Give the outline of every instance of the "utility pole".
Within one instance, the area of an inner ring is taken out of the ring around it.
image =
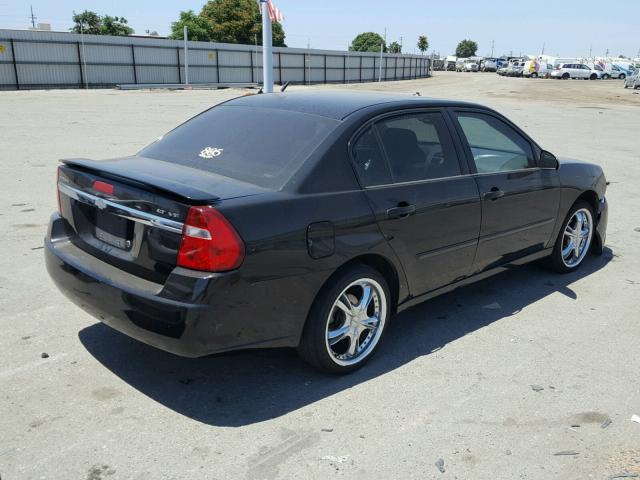
[[[589,53],[589,57],[591,60],[592,56],[592,44],[590,46]]]
[[[380,49],[380,53],[379,72],[379,77],[378,81],[381,82],[382,78],[382,67],[383,53],[383,49],[384,45],[382,44],[381,43]]]
[[[492,40],[491,49],[491,56],[493,59],[494,55],[494,40]]]
[[[545,52],[546,42],[543,42],[542,51],[541,50],[541,55],[544,55]]]
[[[36,24],[35,21],[37,18],[34,14],[32,5],[30,5],[30,10],[31,14],[30,17],[33,30],[34,29],[36,28]]]
[[[272,46],[272,26],[268,6],[266,0],[260,0],[262,17],[263,51],[263,93],[273,93],[273,69]]]
[[[402,54],[403,47],[402,49],[403,45],[403,36],[400,36],[400,40],[401,52]]]
[[[184,58],[185,80],[185,85],[189,85],[189,78],[188,67],[189,69],[188,60],[188,29],[186,25],[185,25],[183,29],[184,49]]]

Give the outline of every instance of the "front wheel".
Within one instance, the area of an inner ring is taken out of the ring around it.
[[[594,231],[594,217],[592,208],[587,202],[579,201],[570,209],[555,244],[550,259],[551,268],[561,273],[567,273],[576,270],[581,264],[589,251],[593,237]]]
[[[591,74],[590,79],[591,80],[597,80],[598,76],[597,78],[597,74]]]
[[[608,74],[603,74],[602,79],[604,80],[608,80],[610,77],[610,75]]]
[[[531,78],[538,78],[538,73],[535,72],[531,74]]]
[[[357,265],[340,273],[327,284],[318,295],[311,309],[298,350],[301,357],[316,368],[324,372],[341,374],[350,372],[359,368],[372,356],[382,338],[389,320],[391,309],[391,298],[387,282],[378,271],[365,265]]]
[[[623,74],[620,74],[619,79],[623,80],[627,77],[626,76],[623,72]]]

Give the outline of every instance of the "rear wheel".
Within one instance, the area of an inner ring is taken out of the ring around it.
[[[594,217],[592,207],[586,202],[578,200],[570,210],[564,222],[561,230],[555,244],[550,259],[550,266],[555,270],[561,273],[567,273],[576,270],[581,264],[589,251],[593,237],[594,231]]]
[[[620,73],[619,79],[623,80],[627,77],[626,76],[623,72],[621,75]]]
[[[531,74],[531,78],[538,78],[538,73],[534,72]]]
[[[591,73],[590,80],[596,80],[597,78],[597,74],[593,73],[592,75]]]
[[[562,75],[562,79],[564,80],[568,80],[570,78],[570,74],[569,73],[565,73]]]
[[[611,77],[610,76],[609,74],[603,74],[602,78],[604,79],[602,80],[607,80]]]
[[[321,371],[341,374],[350,372],[359,368],[370,358],[380,343],[389,320],[391,308],[391,298],[387,283],[382,275],[376,270],[365,265],[357,265],[340,273],[326,285],[315,300],[309,315],[298,350],[302,358]]]

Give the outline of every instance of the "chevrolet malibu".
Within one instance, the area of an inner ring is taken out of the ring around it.
[[[58,169],[58,212],[52,216],[45,243],[47,269],[59,289],[77,305],[111,327],[148,344],[189,358],[243,348],[296,347],[303,358],[322,371],[345,373],[360,367],[377,350],[394,314],[412,305],[520,264],[542,259],[557,273],[577,270],[589,252],[602,253],[607,223],[606,182],[601,167],[573,160],[559,160],[502,115],[482,105],[405,96],[320,92],[253,95],[232,100],[201,113],[131,157],[100,161],[85,159],[64,159]]]

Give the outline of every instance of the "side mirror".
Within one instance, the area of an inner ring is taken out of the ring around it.
[[[555,169],[559,169],[559,163],[556,157],[551,153],[547,151],[542,150],[539,161],[539,168]]]

